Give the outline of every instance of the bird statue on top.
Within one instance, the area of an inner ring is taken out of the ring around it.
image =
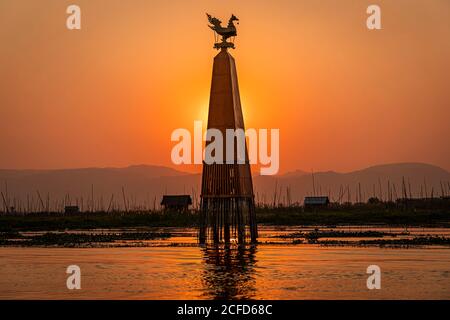
[[[221,23],[223,22],[218,19],[213,17],[207,13],[208,21],[213,25],[208,25],[214,32],[222,37],[222,42],[217,42],[214,44],[214,48],[217,49],[235,48],[233,42],[227,42],[228,38],[237,36],[237,31],[233,21],[240,21],[234,14],[230,17],[227,27],[222,27]]]

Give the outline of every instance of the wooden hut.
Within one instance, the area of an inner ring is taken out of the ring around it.
[[[330,202],[328,196],[308,196],[304,198],[304,205],[305,209],[319,208],[328,207],[328,206]]]
[[[161,206],[163,206],[165,211],[166,210],[181,211],[186,211],[188,210],[190,205],[192,205],[192,200],[190,196],[191,195],[164,195],[161,202]]]

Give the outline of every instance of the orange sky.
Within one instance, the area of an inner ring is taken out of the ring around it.
[[[415,161],[432,163],[450,170],[449,126],[450,114],[450,2],[446,0],[412,0],[376,1],[382,8],[382,31],[368,31],[365,25],[366,7],[374,1],[280,0],[275,1],[149,0],[117,1],[113,0],[31,1],[2,0],[0,7],[0,168],[61,168],[95,166],[124,166],[144,163],[170,166],[171,132],[181,126],[192,130],[194,119],[206,119],[213,57],[217,53],[212,47],[214,38],[211,30],[207,28],[206,11],[226,22],[232,12],[240,18],[236,47],[231,53],[236,57],[246,128],[280,128],[280,164],[282,172],[299,169],[348,171],[380,163]],[[82,9],[82,31],[70,31],[65,28],[66,6],[77,3]]]

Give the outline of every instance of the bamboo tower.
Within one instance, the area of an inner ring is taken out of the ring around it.
[[[215,163],[209,164],[203,163],[201,194],[201,223],[199,233],[199,243],[211,242],[216,243],[229,243],[233,240],[239,243],[246,243],[249,236],[252,243],[257,242],[257,230],[252,179],[247,151],[247,146],[245,146],[245,163],[238,163],[237,159],[236,144],[234,144],[234,163]],[[222,43],[215,43],[215,47],[221,51],[214,58],[208,118],[208,129],[219,129],[224,138],[223,151],[223,159],[227,159],[226,150],[226,129],[241,129],[245,130],[241,105],[235,60],[227,50],[235,46],[225,40],[228,39],[222,35]],[[213,30],[220,34],[220,29]]]

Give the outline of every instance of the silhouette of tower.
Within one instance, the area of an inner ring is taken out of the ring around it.
[[[226,163],[226,129],[241,129],[245,131],[240,99],[235,60],[226,49],[235,48],[233,44],[226,42],[227,37],[223,36],[221,43],[216,43],[214,47],[221,50],[214,58],[208,118],[208,129],[215,129],[220,130],[224,139],[223,154],[224,163],[203,164],[201,195],[201,222],[199,234],[199,243],[212,242],[216,243],[223,242],[228,243],[233,239],[240,243],[245,243],[249,235],[252,243],[256,242],[257,236],[257,231],[252,180],[246,145],[245,146],[245,163],[237,163],[237,143],[234,143],[234,163]],[[238,20],[233,14],[227,29],[232,25],[232,19]],[[217,33],[221,34],[217,30],[213,28]]]

